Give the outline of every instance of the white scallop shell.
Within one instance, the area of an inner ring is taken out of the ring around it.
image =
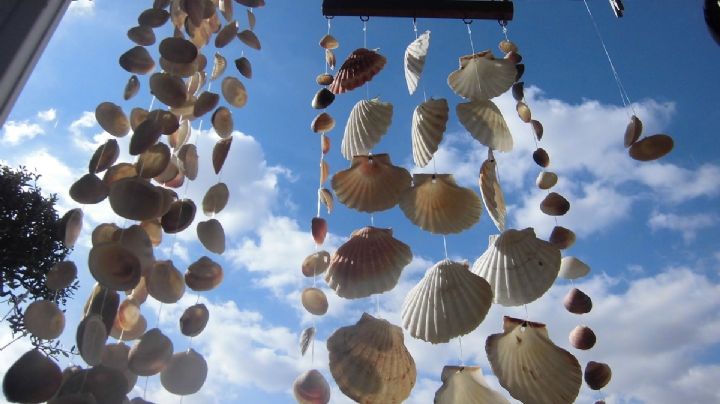
[[[378,154],[369,156],[359,155],[353,156],[351,168],[335,173],[331,181],[333,189],[339,201],[348,207],[363,212],[374,212],[387,210],[398,204],[401,194],[411,186],[411,176],[407,170],[393,165],[388,154]]]
[[[444,366],[441,377],[443,384],[436,393],[434,403],[437,404],[510,404],[508,400],[501,394],[490,388],[490,387],[484,378],[481,367]]]
[[[547,242],[537,238],[532,227],[521,230],[509,229],[498,235],[490,235],[488,248],[482,256],[477,259],[473,266],[472,271],[486,279],[494,289],[494,302],[506,306],[516,306],[529,303],[540,297],[550,288],[557,277],[560,266],[560,249]]]
[[[505,316],[504,321],[504,333],[490,335],[486,342],[486,350],[493,372],[498,378],[499,383],[516,399],[526,403],[545,404],[556,404],[573,403],[578,395],[582,382],[582,371],[577,359],[570,353],[556,346],[549,338],[547,329],[544,324],[529,322]]]
[[[430,39],[430,31],[426,31],[408,46],[405,52],[404,65],[405,76],[408,90],[411,95],[416,91],[420,77],[423,71],[426,57],[428,52]]]
[[[349,116],[341,146],[341,150],[344,157],[349,160],[356,155],[365,155],[369,154],[374,146],[379,142],[381,137],[386,133],[391,123],[393,111],[393,104],[381,102],[378,98],[368,100],[361,100],[354,106]]]
[[[446,259],[437,263],[428,270],[423,278],[408,294],[403,305],[402,312],[403,327],[407,329],[412,336],[434,344],[447,342],[452,338],[472,332],[484,319],[492,303],[492,291],[489,284],[482,278],[470,272],[468,262],[454,262]]]
[[[472,101],[465,103],[457,104],[456,111],[459,121],[474,138],[484,145],[494,150],[505,152],[510,152],[513,148],[513,139],[506,122],[502,114],[497,106],[491,101],[487,100],[485,101]]]
[[[460,58],[460,69],[455,71],[450,74],[447,81],[452,90],[461,97],[472,100],[488,100],[504,93],[511,88],[516,79],[517,71],[514,63],[507,59],[495,59],[490,51],[486,51]]]
[[[504,197],[499,181],[496,174],[496,161],[490,148],[488,151],[488,157],[481,166],[479,178],[479,184],[484,204],[491,218],[500,232],[505,231],[506,207]]]
[[[587,275],[591,270],[591,269],[586,263],[575,257],[571,256],[567,256],[562,258],[559,272],[558,277],[565,279],[572,280],[581,278]]]
[[[418,106],[413,113],[412,130],[412,139],[413,159],[416,165],[423,167],[427,165],[437,150],[442,139],[447,126],[449,111],[447,100],[441,99],[436,100],[431,98]]]

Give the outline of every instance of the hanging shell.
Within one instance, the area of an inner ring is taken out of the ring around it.
[[[482,256],[477,259],[473,266],[472,271],[486,279],[494,289],[494,302],[506,306],[516,306],[529,303],[540,297],[550,288],[557,277],[560,266],[560,251],[548,242],[537,238],[532,227],[521,230],[509,229],[500,234],[490,236],[488,248]]]
[[[237,108],[241,108],[247,104],[248,95],[245,87],[240,80],[233,77],[225,77],[222,82],[221,87],[221,91],[226,101],[231,105]]]
[[[570,247],[575,243],[576,237],[574,232],[564,227],[560,226],[555,226],[552,231],[548,241],[560,249],[566,249]]]
[[[152,28],[158,28],[165,24],[168,20],[170,16],[168,12],[161,8],[156,8],[155,7],[148,9],[144,10],[138,17],[138,24],[142,26],[146,26]]]
[[[246,12],[247,17],[248,21],[248,25],[250,29],[250,30],[254,30],[254,29],[256,25],[256,18],[253,12],[252,13],[252,9],[248,8]],[[229,1],[231,0],[226,0]]]
[[[406,48],[404,60],[404,68],[406,83],[409,92],[411,96],[416,90],[425,65],[425,60],[428,52],[430,41],[430,31],[427,31],[422,34]]]
[[[318,370],[312,369],[300,374],[293,384],[293,393],[296,400],[299,404],[325,404],[329,403],[331,393],[329,385],[322,374]]]
[[[28,332],[35,338],[49,340],[59,337],[63,332],[65,325],[65,318],[64,314],[58,307],[56,303],[46,300],[37,300],[28,305],[23,315],[23,322]]]
[[[130,28],[127,32],[127,37],[133,42],[138,45],[143,46],[149,46],[153,45],[156,41],[156,37],[151,27],[141,25]]]
[[[572,346],[577,349],[584,350],[588,350],[592,348],[595,344],[597,339],[595,333],[589,327],[585,326],[578,326],[572,330],[569,336],[569,340]]]
[[[322,218],[316,217],[311,220],[311,233],[316,244],[317,245],[322,245],[327,235],[328,230],[328,226],[326,220]]]
[[[198,57],[198,49],[192,42],[182,38],[171,37],[167,37],[160,42],[158,50],[162,58],[173,63],[184,64],[193,62]]]
[[[233,39],[235,39],[238,33],[238,26],[237,22],[233,20],[226,25],[217,33],[214,44],[216,48],[220,49],[231,43]]]
[[[543,136],[544,130],[543,126],[541,122],[537,120],[531,120],[530,123],[537,140],[539,141],[541,140]]]
[[[327,189],[323,188],[318,190],[318,197],[321,202],[327,209],[327,213],[331,215],[334,205],[334,201],[332,193]]]
[[[98,282],[105,287],[111,290],[129,290],[133,288],[138,284],[141,274],[141,265],[139,259],[129,250],[116,242],[106,242],[94,246],[90,251],[88,259],[88,266],[91,273]]]
[[[329,137],[324,135],[325,134],[321,134],[321,148],[323,155],[325,155],[329,152],[331,145],[330,139]]]
[[[627,148],[631,146],[638,140],[642,133],[643,127],[642,122],[637,116],[633,115],[626,129],[624,136],[624,146]]]
[[[544,198],[540,205],[540,210],[547,215],[552,216],[563,216],[569,211],[570,207],[570,202],[561,195],[555,192],[551,192]]]
[[[310,313],[317,316],[321,316],[327,313],[328,307],[328,303],[327,298],[325,294],[321,289],[315,288],[306,288],[302,291],[301,298],[301,302],[304,308]]]
[[[372,227],[364,227],[352,233],[349,240],[339,247],[333,255],[326,273],[325,279],[329,286],[334,289],[338,296],[350,299],[366,297],[373,294],[382,293],[394,288],[398,281],[403,268],[411,262],[412,254],[410,247],[392,236],[392,229],[384,229]]]
[[[500,232],[505,231],[506,207],[504,197],[499,181],[496,174],[496,161],[490,148],[488,151],[488,157],[481,166],[479,178],[479,185],[484,204],[491,218]]]
[[[117,315],[115,320],[122,330],[129,330],[133,329],[140,320],[141,314],[140,304],[136,302],[131,298],[126,299],[119,305]]]
[[[213,167],[216,174],[220,173],[227,157],[232,143],[233,138],[232,136],[227,138],[223,138],[217,141],[213,149],[212,157]]]
[[[493,372],[498,378],[499,383],[517,400],[541,404],[552,404],[573,403],[578,395],[582,382],[581,368],[576,358],[568,352],[556,346],[549,338],[547,329],[544,324],[525,321],[504,316],[503,333],[489,336],[486,342],[486,350]]]
[[[314,338],[316,330],[313,326],[308,328],[304,329],[301,335],[300,342],[300,347],[301,355],[304,355],[311,344]]]
[[[143,46],[135,46],[120,56],[119,63],[121,67],[130,73],[143,75],[152,71],[155,67],[155,63],[148,51]]]
[[[325,49],[328,49],[333,50],[338,48],[339,47],[339,43],[336,38],[329,34],[323,36],[319,42],[319,46]]]
[[[111,207],[114,212],[120,216],[127,219],[141,221],[156,218],[163,214],[165,194],[160,188],[153,185],[149,182],[137,177],[132,178],[124,178],[113,183],[110,190],[109,198]]]
[[[232,20],[234,13],[234,9],[232,0],[220,0],[218,6],[219,9],[221,13],[225,19],[228,22]]]
[[[89,164],[89,173],[94,174],[104,171],[114,164],[119,156],[120,151],[118,143],[115,139],[108,139],[105,143],[98,147],[91,158]]]
[[[146,274],[146,285],[149,295],[161,302],[167,304],[174,304],[185,294],[185,286],[183,276],[170,260],[163,261],[159,260],[154,265],[150,271]]]
[[[551,188],[557,184],[558,178],[557,174],[547,171],[543,171],[539,173],[539,174],[536,180],[536,184],[538,188],[543,190],[547,190]]]
[[[401,194],[411,186],[411,176],[406,169],[392,165],[389,154],[379,154],[367,156],[357,155],[352,159],[352,164],[349,169],[336,173],[332,179],[332,187],[340,202],[350,208],[369,213],[387,210],[393,207],[399,202]]]
[[[322,159],[320,163],[320,184],[324,184],[327,180],[329,175],[330,168],[329,170],[329,165],[326,160]]]
[[[170,393],[183,396],[193,394],[199,391],[204,384],[207,377],[208,369],[207,363],[203,357],[192,348],[187,351],[179,352],[172,355],[165,368],[161,373],[160,378],[162,386]]]
[[[563,300],[563,304],[566,309],[570,312],[574,314],[586,314],[592,310],[592,300],[588,295],[576,288],[572,288],[568,293]]]
[[[217,105],[220,99],[218,94],[206,91],[198,97],[193,107],[193,117],[200,117],[204,115],[208,112],[213,110]]]
[[[573,280],[581,278],[587,275],[591,270],[589,266],[578,258],[571,256],[567,256],[562,258],[561,262],[560,269],[558,276],[561,278],[569,280]]]
[[[386,321],[364,313],[361,318],[355,325],[339,328],[326,340],[329,353],[329,368],[339,388],[345,395],[358,402],[365,403],[399,403],[406,400],[415,384],[417,373],[415,363],[404,344],[402,329]]]
[[[243,30],[236,35],[244,44],[253,49],[257,50],[261,50],[261,44],[258,38],[254,32],[250,30]]]
[[[131,348],[129,356],[128,368],[135,374],[139,376],[151,376],[156,374],[165,369],[171,358],[173,353],[173,346],[172,341],[157,328],[149,329],[141,338],[140,341]]]
[[[177,154],[178,161],[180,162],[180,168],[183,174],[191,181],[196,179],[198,174],[199,164],[199,157],[197,151],[197,147],[193,144],[184,144],[179,150]]]
[[[523,100],[524,98],[524,82],[517,82],[513,84],[512,89],[512,94],[514,99],[519,102]]]
[[[166,214],[161,217],[161,224],[164,231],[169,234],[179,233],[189,227],[192,223],[194,219],[196,211],[196,207],[193,201],[189,199],[183,199],[172,202],[169,209]]]
[[[460,68],[449,75],[447,82],[451,89],[459,96],[474,101],[484,101],[498,96],[508,91],[516,80],[516,72],[515,63],[505,59],[495,59],[490,50],[466,56],[460,58]]]
[[[213,218],[207,221],[199,222],[197,225],[197,235],[199,240],[206,249],[217,254],[223,254],[225,250],[225,233],[221,224],[218,220]]]
[[[490,387],[483,376],[481,367],[444,366],[441,377],[443,384],[435,395],[434,404],[510,404],[508,400],[501,394],[490,388]]]
[[[456,337],[470,333],[483,321],[491,306],[493,297],[490,285],[482,278],[470,272],[468,262],[455,262],[447,259],[437,263],[428,270],[422,280],[408,293],[402,308],[403,327],[414,337],[434,344],[447,342]]]
[[[513,139],[506,122],[498,107],[492,101],[484,100],[462,103],[457,105],[456,110],[457,115],[460,122],[471,135],[482,144],[494,150],[505,152],[513,151]]]
[[[156,143],[148,148],[146,151],[139,155],[135,168],[139,176],[147,179],[154,178],[162,174],[166,169],[170,163],[171,157],[171,152],[169,147],[163,143]]]
[[[387,62],[386,58],[375,51],[363,48],[359,48],[352,52],[340,68],[335,76],[333,83],[329,85],[329,90],[335,94],[340,94],[355,89],[372,80],[373,77],[380,72]]]
[[[123,99],[127,101],[135,96],[138,92],[140,88],[140,83],[138,78],[136,75],[132,75],[129,79],[124,89],[123,94]]]
[[[449,107],[446,99],[436,99],[431,99],[420,104],[414,111],[412,125],[412,140],[413,160],[417,166],[424,167],[428,164],[437,150],[445,132],[449,115]]]
[[[92,290],[91,294],[85,304],[82,311],[86,319],[94,314],[100,315],[100,320],[107,331],[112,329],[120,301],[120,297],[118,293],[102,286],[98,283],[96,283]]]
[[[325,60],[328,67],[333,71],[336,65],[336,57],[333,51],[329,49],[325,49]]]
[[[237,69],[241,74],[242,75],[247,78],[250,79],[252,78],[252,67],[250,61],[245,57],[241,57],[235,60],[235,65]]]
[[[458,186],[451,174],[413,174],[413,181],[414,186],[406,191],[401,197],[399,204],[404,214],[411,222],[425,230],[435,234],[445,234],[458,233],[471,227],[479,220],[482,212],[482,203],[477,195],[471,189]]]
[[[184,276],[186,285],[193,291],[208,291],[213,289],[219,285],[223,279],[223,270],[221,266],[206,256],[203,256],[188,267],[187,271]]]
[[[130,154],[134,156],[142,154],[158,141],[162,133],[162,128],[159,123],[148,118],[137,126],[131,138],[129,150]]]
[[[149,113],[150,112],[142,108],[133,108],[131,111],[129,121],[130,127],[133,131],[144,121],[145,121]]]
[[[74,208],[66,212],[61,219],[59,224],[58,235],[61,239],[64,245],[68,248],[73,248],[79,237],[80,233],[82,230],[84,213],[80,208]]]
[[[83,204],[95,204],[104,200],[108,195],[109,190],[106,184],[95,175],[93,174],[86,174],[70,186],[69,194],[74,201]]]
[[[610,381],[612,373],[610,368],[607,364],[591,361],[589,361],[584,372],[584,379],[588,386],[589,387],[594,390],[599,390],[606,386]]]
[[[318,85],[325,86],[329,85],[333,82],[334,78],[331,74],[325,73],[321,74],[319,74],[316,78],[316,82]]]
[[[226,69],[227,61],[219,52],[215,52],[214,58],[213,71],[212,69],[210,80],[213,81],[222,75]]]
[[[322,112],[314,118],[311,124],[311,130],[316,133],[325,133],[331,131],[335,126],[335,121],[333,117],[326,112]]]
[[[191,337],[198,336],[205,328],[209,320],[209,311],[205,305],[201,303],[189,307],[184,311],[179,321],[179,327],[183,335]]]
[[[63,261],[55,264],[47,274],[46,277],[46,287],[51,290],[61,290],[71,285],[75,280],[77,276],[77,266],[71,261]]]
[[[95,114],[96,121],[97,121],[101,128],[113,136],[118,137],[123,137],[129,133],[130,129],[130,123],[128,119],[120,106],[109,102],[103,102],[96,107]]]
[[[234,124],[231,111],[228,108],[220,106],[213,114],[211,120],[213,127],[218,135],[222,138],[227,138],[231,136],[234,129]]]
[[[322,250],[314,253],[306,257],[303,262],[301,268],[303,275],[307,277],[312,277],[323,274],[327,269],[330,264],[331,256],[327,251]]]
[[[315,95],[311,102],[311,106],[315,109],[324,109],[331,105],[335,99],[335,95],[326,88],[321,88]]]
[[[351,112],[346,125],[341,147],[342,154],[347,160],[351,160],[355,155],[367,155],[386,133],[392,121],[393,108],[392,104],[382,102],[377,98],[369,100],[361,100],[354,106]]]
[[[533,153],[532,158],[533,156],[533,159],[537,165],[543,168],[547,168],[550,164],[550,158],[547,152],[542,148],[537,148]]]
[[[209,188],[204,197],[202,202],[203,212],[209,216],[221,212],[225,207],[229,199],[229,189],[225,183],[217,183]]]
[[[35,348],[25,353],[21,356],[11,365],[7,369],[3,378],[3,392],[5,397],[9,402],[26,403],[40,403],[51,399],[59,389],[61,385],[63,377],[60,367],[51,359]]]
[[[149,84],[151,92],[161,102],[171,107],[180,107],[187,101],[186,86],[183,80],[179,77],[166,73],[155,73],[150,77]]]
[[[640,161],[652,161],[660,158],[671,152],[674,147],[674,141],[670,136],[662,134],[658,134],[643,138],[630,146],[629,151],[630,158]]]
[[[106,327],[101,316],[97,314],[91,314],[81,320],[77,327],[76,340],[77,347],[81,357],[88,365],[93,366],[101,364],[102,356],[108,336]]]

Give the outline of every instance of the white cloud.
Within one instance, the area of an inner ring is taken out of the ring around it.
[[[3,127],[3,133],[0,142],[5,145],[14,146],[36,137],[37,136],[45,134],[45,130],[37,123],[31,123],[28,121],[7,121]]]
[[[79,118],[71,122],[71,124],[67,127],[71,135],[74,146],[86,154],[92,153],[103,143],[112,136],[103,131],[99,127],[96,120],[94,112],[84,111]],[[88,135],[86,130],[92,128],[100,131],[92,135]]]
[[[45,122],[50,122],[54,121],[57,117],[57,110],[53,108],[43,111],[39,111],[37,114],[37,118]]]
[[[653,212],[648,221],[650,228],[655,231],[663,229],[677,231],[681,233],[685,242],[689,242],[695,239],[698,231],[709,228],[713,228],[718,221],[718,217],[716,215],[705,213],[690,215],[681,215],[669,213],[669,214],[657,212]]]
[[[71,2],[68,10],[68,14],[74,16],[90,16],[94,15],[95,9],[95,1],[91,0],[76,0]]]

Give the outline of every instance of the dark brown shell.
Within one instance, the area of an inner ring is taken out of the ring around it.
[[[572,346],[577,349],[584,350],[588,350],[592,348],[595,344],[597,339],[595,333],[589,327],[585,326],[578,326],[572,330],[569,336],[569,340]]]
[[[162,134],[166,135],[170,135],[179,129],[179,121],[177,116],[166,110],[162,109],[155,109],[157,110],[150,111],[145,119],[151,120],[155,122],[160,126],[160,130]]]
[[[134,156],[144,152],[157,142],[162,134],[161,126],[157,121],[150,119],[145,119],[135,130],[131,138],[129,149],[130,154]]]
[[[129,133],[131,126],[130,122],[124,113],[121,107],[111,102],[102,102],[96,107],[95,114],[96,120],[103,130],[116,137],[123,137]]]
[[[330,91],[335,94],[343,93],[354,89],[361,86],[372,79],[376,74],[380,72],[387,62],[386,58],[375,51],[363,48],[359,48],[351,53],[338,71],[333,82],[329,87]]]
[[[606,386],[610,382],[612,374],[610,367],[606,364],[592,361],[589,361],[584,372],[584,380],[589,387],[594,390],[599,390]]]
[[[326,88],[321,88],[315,95],[310,105],[315,109],[325,109],[334,102],[335,96],[331,91]]]
[[[222,138],[226,138],[232,135],[232,132],[234,128],[234,124],[232,116],[232,112],[226,107],[219,107],[213,114],[211,120],[213,127],[218,135]]]
[[[537,165],[541,167],[546,168],[550,165],[550,158],[547,152],[542,148],[538,148],[533,153],[533,159],[536,163]]]
[[[168,12],[161,8],[151,8],[143,11],[138,17],[138,24],[142,26],[146,26],[152,28],[156,28],[160,27],[165,24],[168,20],[170,16]]]
[[[670,136],[662,134],[658,134],[656,135],[648,136],[632,144],[629,149],[629,154],[631,158],[640,161],[650,161],[658,159],[670,153],[674,147],[674,141]]]
[[[140,83],[138,78],[136,75],[132,75],[127,82],[123,92],[123,99],[127,101],[135,96],[138,92],[140,88]]]
[[[322,245],[327,235],[328,230],[328,226],[326,220],[322,218],[314,217],[311,222],[311,232],[314,240],[317,245]]]
[[[155,63],[148,51],[143,46],[137,46],[132,48],[120,56],[119,63],[122,68],[131,73],[145,75],[154,69]]]
[[[109,190],[108,186],[99,178],[93,174],[85,174],[85,175],[72,184],[69,191],[71,198],[77,202],[83,204],[95,204],[100,202],[107,197]]]
[[[209,312],[207,308],[204,304],[195,304],[195,305],[188,307],[183,313],[179,321],[180,329],[183,335],[191,337],[194,337],[200,334],[206,326],[209,319]]]
[[[129,356],[128,368],[134,373],[140,376],[151,376],[156,374],[164,369],[172,356],[173,352],[173,345],[170,339],[166,336],[158,329],[154,328],[146,332],[137,344],[132,347]]]
[[[215,47],[219,49],[224,47],[230,43],[237,36],[238,30],[238,26],[235,20],[231,21],[220,30],[216,36],[215,41]]]
[[[564,307],[570,312],[576,314],[585,314],[591,311],[592,307],[592,300],[588,295],[576,288],[572,288],[565,297],[563,301]]]
[[[548,241],[552,244],[559,249],[566,249],[570,247],[575,243],[576,237],[575,233],[571,230],[561,226],[555,226],[552,231]]]
[[[334,77],[330,74],[326,73],[325,73],[318,75],[316,78],[316,82],[318,85],[325,86],[330,85],[334,81]]]
[[[130,28],[127,32],[127,36],[130,40],[138,45],[143,46],[150,46],[154,44],[156,40],[156,36],[151,28],[147,26],[138,26]]]
[[[62,379],[62,373],[58,365],[52,360],[37,350],[34,349],[24,354],[11,365],[7,370],[3,379],[3,391],[6,399],[11,402],[36,403],[44,402],[52,398],[61,385]]]
[[[171,107],[180,107],[187,101],[186,86],[184,82],[180,77],[167,73],[155,73],[150,77],[149,86],[152,94],[157,97],[158,100]]]
[[[624,145],[626,148],[631,146],[633,144],[638,140],[642,133],[643,127],[642,121],[637,117],[634,114],[627,126],[624,137]]]
[[[335,126],[335,121],[333,117],[325,112],[323,112],[316,116],[313,120],[311,124],[311,130],[316,133],[322,133],[331,131]]]
[[[204,115],[208,112],[213,110],[219,102],[220,98],[218,94],[207,91],[205,91],[198,97],[194,105],[193,114],[196,118]]]
[[[541,140],[543,136],[544,130],[543,126],[541,122],[533,119],[533,120],[529,121],[533,129],[533,131],[537,139],[537,140]]]
[[[512,87],[512,92],[513,98],[517,101],[522,101],[524,98],[524,82],[516,82]]]
[[[182,38],[169,37],[162,40],[159,45],[159,54],[166,60],[175,63],[183,64],[192,62],[198,57],[198,48],[191,42]]]
[[[232,142],[233,137],[227,137],[219,140],[215,145],[213,149],[212,158],[213,167],[216,174],[217,174],[221,171],[229,152]]]
[[[164,231],[169,234],[173,234],[183,231],[191,225],[194,219],[196,211],[196,207],[193,201],[189,199],[184,199],[173,202],[170,207],[170,208],[166,214],[162,216],[161,223]]]
[[[561,195],[555,192],[551,192],[544,198],[540,205],[540,208],[542,212],[550,216],[561,216],[565,214],[569,211],[570,207],[570,202]]]
[[[237,69],[241,74],[242,75],[247,78],[250,79],[252,78],[252,67],[250,61],[245,57],[241,57],[235,60],[235,65]]]
[[[114,164],[119,156],[120,151],[118,143],[115,139],[109,139],[102,145],[97,148],[90,160],[89,165],[89,173],[94,174],[104,171]]]

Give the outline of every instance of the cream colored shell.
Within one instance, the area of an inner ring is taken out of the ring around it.
[[[460,69],[450,74],[447,81],[452,90],[461,97],[472,100],[488,100],[504,93],[511,88],[516,79],[517,71],[514,63],[506,59],[495,59],[490,50],[460,58]]]
[[[498,107],[491,101],[472,101],[465,103],[457,104],[456,111],[459,121],[474,138],[484,145],[494,150],[505,152],[513,151],[513,139],[506,122]]]
[[[438,99],[436,100],[431,98],[421,104],[414,110],[412,124],[412,141],[413,159],[416,165],[424,168],[432,158],[442,140],[446,128],[449,115],[449,107],[446,99]]]
[[[558,248],[547,242],[537,238],[532,227],[521,230],[509,229],[498,235],[490,235],[488,248],[482,256],[477,259],[473,266],[472,271],[486,279],[494,289],[494,301],[504,306],[516,306],[529,303],[540,297],[550,288],[557,277],[560,266],[560,252]]]
[[[392,165],[389,154],[378,154],[369,156],[361,155],[353,157],[351,167],[335,174],[331,182],[333,190],[337,196],[339,201],[348,207],[363,212],[375,212],[382,211],[392,208],[399,202],[401,194],[411,186],[411,176],[406,169]]]
[[[488,157],[481,166],[479,178],[479,185],[483,201],[487,211],[492,220],[500,232],[505,231],[506,217],[506,207],[503,193],[498,179],[496,173],[496,161],[490,148],[488,151]]]
[[[447,342],[452,338],[472,332],[484,319],[492,303],[492,291],[489,284],[482,278],[470,272],[468,262],[454,262],[446,259],[437,263],[428,270],[422,280],[408,293],[402,308],[402,315],[403,327],[408,330],[411,336],[434,344]]]
[[[392,104],[383,102],[376,98],[369,100],[361,100],[354,106],[349,116],[345,129],[341,147],[342,154],[346,159],[350,160],[356,155],[367,155],[387,131],[392,121],[393,108]]]
[[[501,394],[490,388],[482,373],[482,368],[478,367],[444,366],[441,377],[443,384],[436,393],[434,403],[437,404],[510,404],[508,400]]]
[[[581,278],[587,275],[591,270],[591,269],[586,263],[579,259],[573,256],[567,256],[562,258],[559,272],[558,276],[564,279],[572,280]]]
[[[430,41],[430,31],[426,31],[410,44],[405,51],[404,66],[405,77],[409,93],[412,95],[416,90],[425,65],[425,60],[428,52]]]

